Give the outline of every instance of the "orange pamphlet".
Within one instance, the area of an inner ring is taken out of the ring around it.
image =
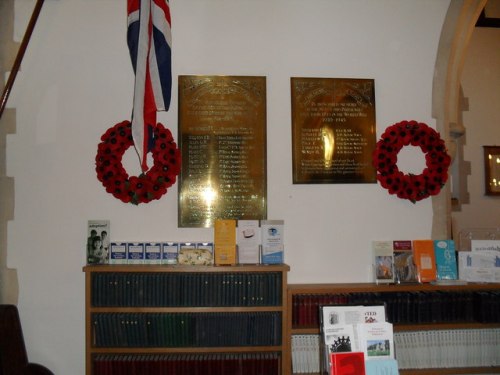
[[[236,265],[236,220],[226,219],[228,220],[219,219],[214,222],[214,242],[215,264],[218,265]]]
[[[430,282],[436,280],[436,267],[434,247],[434,240],[414,240],[413,243],[414,260],[417,268],[418,278],[419,282]]]

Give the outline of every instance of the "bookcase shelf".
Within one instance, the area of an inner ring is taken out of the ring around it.
[[[450,285],[416,284],[381,285],[370,283],[343,283],[341,284],[289,284],[287,293],[288,317],[288,342],[285,373],[289,375],[294,374],[292,364],[292,337],[296,335],[319,335],[319,306],[351,303],[358,304],[385,303],[387,307],[387,318],[394,326],[395,335],[407,332],[422,332],[427,331],[436,332],[452,330],[481,331],[481,330],[500,329],[500,284],[480,284]],[[485,364],[484,366],[473,366],[454,368],[400,369],[400,375],[473,374],[500,373],[500,365]],[[396,344],[396,358],[399,352]]]
[[[252,374],[264,371],[271,375],[283,375],[288,323],[286,302],[288,265],[198,266],[162,265],[91,265],[84,267],[86,290],[86,375],[112,375],[182,374],[189,368],[197,368],[200,373],[205,371]]]

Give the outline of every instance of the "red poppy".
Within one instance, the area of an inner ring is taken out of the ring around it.
[[[394,194],[403,199],[407,199],[414,203],[430,196],[438,194],[448,179],[448,168],[452,160],[447,152],[444,142],[436,131],[425,124],[411,120],[399,122],[387,128],[376,145],[373,155],[372,163],[377,170],[377,179],[382,187],[388,190],[390,194]],[[410,145],[419,146],[425,155],[426,167],[420,175],[404,174],[397,168],[397,156],[402,147]]]
[[[133,143],[131,132],[131,125],[129,121],[124,121],[110,128],[102,135],[95,160],[97,177],[101,181],[107,192],[124,202],[136,204],[147,203],[154,199],[159,199],[167,192],[167,188],[173,185],[180,170],[180,153],[170,131],[161,124],[157,124],[154,130],[154,144],[152,151],[154,164],[147,172],[140,175],[129,177],[122,164],[122,158],[125,152]]]

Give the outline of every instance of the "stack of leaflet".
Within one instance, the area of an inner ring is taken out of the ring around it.
[[[459,276],[461,280],[472,282],[492,282],[496,283],[500,282],[500,239],[484,240],[478,240],[472,239],[470,242],[470,251],[459,251]]]
[[[336,305],[334,306],[324,306],[320,307],[321,331],[322,336],[320,349],[323,358],[321,362],[323,374],[327,372],[331,375],[339,375],[352,373],[369,375],[382,373],[392,375],[398,373],[394,352],[393,328],[391,323],[386,322],[385,305],[374,305],[370,306],[360,305]],[[371,360],[375,364],[370,364]]]

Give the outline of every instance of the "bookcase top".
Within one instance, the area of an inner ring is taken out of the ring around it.
[[[359,292],[400,292],[423,291],[442,291],[447,290],[451,291],[474,290],[500,290],[500,283],[468,283],[459,285],[443,284],[420,283],[406,284],[387,284],[365,283],[317,283],[315,284],[288,284],[289,293],[296,294],[344,293]]]
[[[291,268],[286,264],[277,264],[267,265],[261,264],[253,265],[245,264],[230,266],[232,265],[222,266],[174,265],[153,265],[149,264],[131,265],[111,265],[88,265],[83,267],[83,272],[180,272],[184,273],[189,272],[209,272],[207,273],[214,272],[288,272]]]

